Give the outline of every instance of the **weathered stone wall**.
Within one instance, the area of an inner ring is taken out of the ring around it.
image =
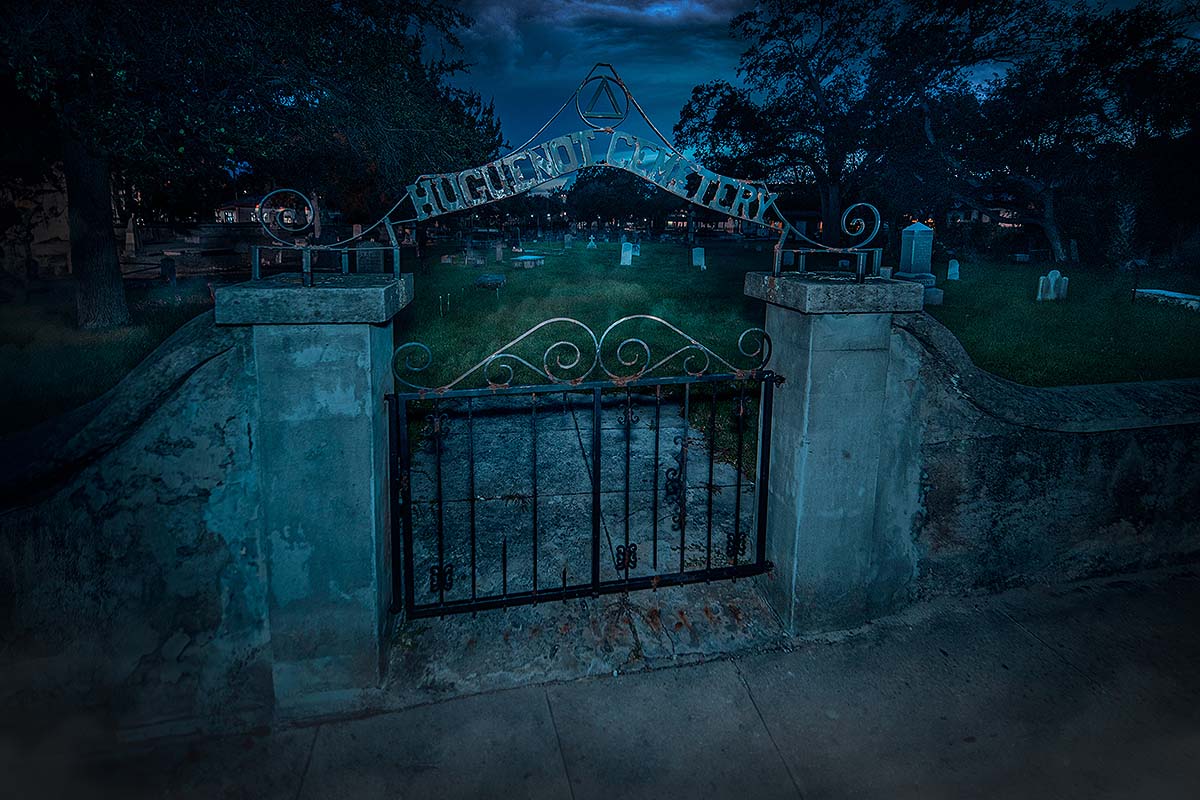
[[[1200,381],[1173,381],[1036,389],[1004,381],[974,367],[954,336],[924,314],[895,317],[888,408],[890,446],[881,482],[880,522],[895,532],[910,530],[910,537],[886,536],[901,551],[911,541],[914,596],[995,591],[1020,584],[1065,581],[1200,557]],[[900,562],[880,558],[881,570]]]
[[[202,727],[243,727],[270,720],[273,700],[260,489],[252,457],[257,431],[255,380],[248,329],[214,327],[211,312],[186,325],[108,395],[63,419],[0,445],[0,707],[45,720],[67,714],[98,715],[105,724],[146,735],[189,732]]]
[[[0,441],[0,706],[7,721],[87,713],[134,736],[253,726],[274,720],[290,702],[301,716],[313,697],[344,699],[373,681],[384,638],[388,554],[381,411],[389,378],[390,328],[352,325],[322,340],[338,344],[338,367],[317,381],[304,369],[317,369],[329,353],[307,345],[307,326],[299,326],[280,347],[253,349],[279,333],[215,325],[211,313],[188,324],[102,399],[25,435]],[[878,336],[887,363],[878,456],[869,462],[837,449],[831,455],[876,470],[874,516],[852,557],[835,552],[828,564],[853,563],[852,600],[869,616],[886,613],[918,596],[991,591],[1024,583],[1067,580],[1200,556],[1200,380],[1035,390],[1002,381],[975,368],[951,334],[924,314],[900,314]],[[350,497],[360,471],[372,489],[347,506],[324,502],[303,532],[291,525],[293,489],[263,486],[281,476]],[[335,430],[312,422],[313,412],[336,393],[347,408],[377,409],[371,421],[349,413]],[[329,552],[313,562],[285,564],[288,553],[271,549],[302,535]],[[832,393],[824,422],[854,424],[858,393]],[[349,632],[338,616],[352,612],[360,633],[338,652],[313,631]],[[269,415],[260,415],[263,390],[288,400]],[[846,380],[844,358],[829,358],[828,380]],[[806,517],[796,524],[802,537],[829,521]],[[261,456],[268,449],[285,456],[286,471]],[[303,419],[307,436],[273,422]],[[309,459],[323,457],[302,469],[286,458]],[[292,590],[301,584],[316,587],[299,598]],[[286,368],[288,376],[255,372]]]

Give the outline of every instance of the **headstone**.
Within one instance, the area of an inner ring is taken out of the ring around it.
[[[924,306],[939,306],[943,304],[944,296],[944,290],[933,287],[926,287],[924,290]]]
[[[1156,302],[1180,306],[1195,311],[1200,311],[1200,295],[1194,295],[1159,289],[1134,289],[1134,297],[1152,300]]]
[[[1052,270],[1046,275],[1039,278],[1037,301],[1043,301],[1062,300],[1066,298],[1069,281],[1058,269]]]
[[[782,253],[782,266],[790,267],[795,265],[795,252],[790,250],[784,250]]]
[[[503,244],[497,243],[495,246],[495,261],[499,263],[504,260],[504,248]]]
[[[915,222],[901,231],[901,246],[899,272],[905,273],[920,274],[930,273],[931,269],[933,236],[933,230],[919,222]]]
[[[892,279],[893,275],[893,268],[889,267],[879,267],[879,277],[886,279]]]
[[[621,253],[620,266],[632,266],[633,246],[630,242],[624,242],[621,246]]]
[[[383,250],[373,247],[357,250],[357,271],[360,273],[371,273],[376,274],[384,272],[384,255]]]
[[[1013,260],[1017,263],[1029,263],[1031,258],[1029,254],[1025,253],[1017,253],[1013,255]]]
[[[129,220],[125,234],[125,254],[128,256],[135,256],[140,247],[140,237],[137,230],[135,222],[135,218],[131,216]]]
[[[596,249],[597,247],[595,236],[594,234],[589,236],[589,240],[586,249]]]
[[[452,256],[448,254],[445,254],[441,256],[440,262],[444,264],[448,264],[453,262]]]
[[[947,281],[956,281],[960,280],[960,267],[959,262],[955,259],[951,259],[948,264],[947,277]]]
[[[171,287],[176,286],[177,280],[177,272],[175,259],[168,256],[161,259],[159,266],[160,270],[160,277],[166,279]]]
[[[692,250],[692,267],[698,267],[702,270],[706,270],[705,255],[704,247],[697,247]]]
[[[901,271],[897,271],[892,274],[895,279],[919,283],[926,287],[932,287],[936,285],[936,277],[931,273],[913,273]]]
[[[506,279],[504,275],[500,274],[480,274],[475,281],[475,286],[481,288],[498,290],[505,285]]]
[[[563,244],[564,250],[569,250],[573,248],[573,244],[574,238],[572,234],[566,233],[563,238]]]
[[[641,256],[640,247],[640,243],[633,243],[633,249],[632,256]]]
[[[1047,275],[1049,286],[1049,290],[1050,294],[1048,299],[1053,300],[1061,299],[1060,294],[1062,274],[1059,270],[1051,270]]]

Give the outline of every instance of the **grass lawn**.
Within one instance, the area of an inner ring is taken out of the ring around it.
[[[26,428],[87,403],[114,386],[159,344],[190,319],[212,306],[206,283],[181,282],[178,295],[167,287],[142,281],[127,282],[127,294],[134,323],[131,328],[89,332],[75,329],[73,290],[69,284],[53,285],[47,290],[33,293],[26,305],[0,305],[0,435]]]
[[[434,363],[413,381],[434,387],[445,384],[539,322],[555,317],[570,317],[588,325],[598,337],[610,323],[631,314],[647,314],[663,318],[738,366],[753,366],[753,360],[740,357],[737,338],[745,329],[763,325],[763,305],[742,295],[746,270],[770,268],[769,246],[759,253],[750,245],[729,242],[706,246],[708,268],[704,272],[691,266],[691,250],[679,245],[645,243],[633,267],[619,267],[620,245],[600,242],[593,251],[577,241],[574,250],[561,254],[561,246],[548,245],[540,251],[546,255],[545,266],[524,270],[493,262],[482,266],[439,263],[442,250],[431,254],[414,277],[415,301],[397,319],[397,343],[418,340],[431,348]],[[608,339],[609,344],[635,335],[647,342],[655,362],[687,343],[683,338],[654,323],[635,321],[625,324]],[[539,332],[512,350],[540,368],[545,349],[563,337],[580,346],[594,347],[583,329],[560,323]],[[476,276],[485,273],[504,273],[508,282],[499,292],[473,286]],[[618,363],[606,342],[605,361],[616,372]],[[514,375],[514,383],[529,382],[537,377],[529,373]],[[483,381],[470,381],[469,387],[483,385]],[[536,246],[528,246],[526,252],[540,252]]]
[[[737,339],[742,330],[763,324],[762,304],[742,296],[744,272],[769,268],[770,245],[706,241],[707,271],[692,268],[689,249],[677,244],[644,243],[633,268],[619,267],[619,244],[603,243],[588,251],[580,240],[564,255],[555,244],[545,244],[546,265],[526,271],[495,263],[478,266],[439,263],[449,248],[434,249],[415,270],[415,300],[397,319],[396,342],[420,341],[431,347],[433,363],[413,379],[431,387],[448,382],[527,329],[548,318],[567,315],[584,323],[599,335],[609,323],[633,313],[663,317],[741,367],[750,363],[738,354]],[[979,366],[1011,380],[1037,386],[1200,377],[1200,312],[1129,299],[1132,277],[1074,267],[1064,270],[1071,279],[1069,300],[1061,303],[1035,303],[1036,278],[1049,267],[963,260],[961,282],[940,282],[946,303],[929,311],[952,330]],[[182,281],[178,296],[165,286],[133,280],[127,284],[135,326],[121,331],[81,332],[73,328],[73,303],[67,285],[34,296],[29,304],[0,307],[0,435],[21,429],[92,400],[111,387],[175,329],[211,305],[206,282]],[[563,337],[585,348],[591,342],[580,329],[559,324],[526,341],[514,351],[540,367],[545,349]],[[637,335],[649,344],[656,362],[682,345],[680,337],[650,323],[631,323],[620,328],[618,340]],[[1141,279],[1141,286],[1200,293],[1200,275],[1149,274]],[[475,277],[484,272],[506,274],[508,284],[498,293],[473,287]],[[513,382],[528,382],[537,376],[518,372]],[[613,352],[605,351],[606,364],[617,367]],[[944,263],[934,269],[944,280]],[[679,359],[659,373],[678,368]]]
[[[1068,299],[1062,302],[1036,302],[1037,279],[1054,266],[964,261],[959,282],[945,282],[945,263],[934,267],[946,296],[944,306],[928,308],[929,313],[954,332],[978,366],[1011,380],[1034,387],[1200,377],[1200,313],[1144,300],[1131,302],[1132,276],[1068,265],[1061,270],[1070,279]],[[1151,272],[1141,277],[1140,286],[1200,294],[1200,275]]]

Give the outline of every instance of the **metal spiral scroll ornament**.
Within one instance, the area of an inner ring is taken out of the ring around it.
[[[558,383],[578,383],[594,370],[598,345],[595,335],[585,324],[571,318],[557,317],[543,321],[507,343],[448,383],[438,387],[432,387],[413,382],[410,378],[426,370],[432,364],[432,353],[428,346],[420,342],[409,342],[398,347],[393,358],[393,367],[397,382],[413,390],[444,392],[458,387],[473,376],[481,377],[488,388],[498,389],[512,387],[520,369],[537,377],[541,382]],[[559,324],[582,329],[592,344],[590,351],[567,339],[560,339],[546,348],[542,355],[540,367],[510,350],[537,332],[550,326]],[[592,360],[584,369],[574,374],[590,353]]]
[[[862,235],[868,229],[868,224],[862,216],[851,216],[858,209],[864,209],[871,215],[870,232],[860,241],[849,245],[850,250],[864,247],[874,239],[881,229],[881,216],[879,212],[873,205],[863,202],[859,202],[847,208],[841,217],[840,226],[842,233],[848,236],[855,237]]]
[[[298,190],[287,188],[283,188],[274,190],[263,196],[256,206],[256,212],[260,225],[269,236],[279,242],[290,247],[294,247],[296,242],[283,239],[272,230],[264,210],[270,208],[269,200],[277,196],[291,195],[299,198],[303,205],[305,218],[302,224],[290,224],[282,219],[282,214],[272,214],[274,225],[286,232],[293,234],[301,234],[312,228],[316,215],[315,208],[311,200],[304,194]]]
[[[501,347],[446,384],[434,387],[418,382],[417,378],[433,364],[432,350],[422,342],[408,342],[397,348],[393,358],[393,368],[398,384],[418,392],[444,392],[460,388],[472,388],[472,377],[490,389],[505,389],[521,385],[554,384],[577,385],[593,377],[606,379],[619,384],[647,377],[682,356],[681,373],[693,378],[708,374],[715,364],[736,376],[764,368],[771,357],[771,340],[762,328],[751,328],[742,332],[737,341],[738,354],[750,364],[739,367],[669,322],[653,315],[630,315],[610,324],[600,336],[582,322],[568,317],[555,317],[537,324]],[[618,339],[617,328],[632,321],[650,321],[679,336],[683,343],[664,358],[655,360],[651,347],[644,339],[632,336],[619,340],[609,353],[618,363],[610,364],[604,361],[605,342]],[[514,350],[534,334],[552,326],[582,330],[574,338],[585,343],[580,344],[570,338],[560,338],[543,351],[539,364]]]
[[[833,246],[819,242],[810,238],[789,222],[784,221],[780,242],[781,248],[789,235],[819,249],[839,252],[864,248],[873,241],[880,231],[882,226],[881,214],[876,207],[869,203],[859,202],[848,207],[843,213],[840,220],[841,233],[851,238],[863,236],[860,240],[837,246]]]

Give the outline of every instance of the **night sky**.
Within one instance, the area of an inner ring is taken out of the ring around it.
[[[476,22],[462,38],[466,60],[473,64],[469,74],[460,77],[456,83],[479,91],[485,99],[494,99],[507,141],[514,146],[524,142],[555,112],[596,62],[611,62],[654,123],[668,136],[694,85],[717,78],[732,78],[744,44],[729,37],[729,21],[747,5],[729,0],[634,2],[627,0],[569,0],[559,3],[529,0],[469,0],[460,5]],[[581,126],[573,112],[565,127],[572,130]]]

